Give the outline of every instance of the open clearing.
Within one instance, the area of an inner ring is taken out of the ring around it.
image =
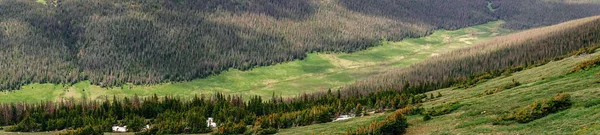
[[[343,85],[392,69],[402,68],[422,61],[432,56],[452,50],[469,46],[498,36],[507,34],[512,31],[500,28],[504,21],[497,21],[481,25],[451,31],[447,30],[439,30],[428,36],[420,38],[412,38],[397,42],[382,41],[382,45],[352,53],[310,53],[306,59],[283,63],[272,66],[261,67],[247,71],[231,70],[211,77],[184,82],[169,83],[154,85],[136,85],[126,84],[121,87],[109,88],[103,88],[93,85],[86,81],[69,86],[50,84],[30,84],[22,87],[22,89],[10,92],[0,92],[0,102],[38,102],[42,100],[56,101],[65,98],[75,98],[102,99],[113,96],[132,96],[136,94],[140,96],[160,95],[171,95],[184,97],[202,94],[224,93],[241,95],[245,97],[257,95],[269,98],[274,94],[286,97],[293,96],[304,93],[334,89]]]
[[[600,67],[596,67],[589,70],[568,74],[571,69],[583,61],[600,57],[600,51],[594,54],[571,57],[563,60],[552,62],[542,66],[515,73],[509,76],[498,77],[479,84],[472,88],[464,89],[448,88],[426,93],[427,95],[441,93],[443,97],[434,99],[423,104],[425,109],[447,103],[458,102],[464,106],[449,114],[434,117],[428,121],[423,121],[421,115],[408,116],[409,127],[406,134],[527,134],[592,134],[600,132],[600,113],[600,89]],[[550,98],[561,92],[571,93],[572,107],[567,110],[552,114],[525,124],[491,125],[493,121],[500,115],[539,100]],[[349,120],[345,122],[335,122],[281,130],[280,133],[299,134],[305,134],[307,128],[322,129],[313,131],[315,133],[327,132],[332,133],[343,133],[348,129],[355,129],[362,125],[369,125],[368,121],[379,120],[379,117],[363,117]],[[523,85],[489,95],[483,94],[486,90],[498,88],[514,80],[519,82]],[[360,124],[346,124],[348,123],[362,123]]]

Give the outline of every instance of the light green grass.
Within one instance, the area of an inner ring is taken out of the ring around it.
[[[406,39],[400,42],[392,42],[382,41],[382,45],[352,53],[312,53],[304,60],[298,60],[265,67],[261,67],[248,71],[230,70],[214,76],[185,82],[169,83],[154,85],[133,85],[129,84],[115,88],[103,88],[93,85],[86,81],[78,83],[72,86],[66,86],[51,84],[32,84],[23,86],[22,90],[11,92],[0,92],[0,102],[38,102],[42,100],[55,101],[64,98],[75,98],[102,99],[113,96],[132,96],[136,94],[142,96],[158,95],[191,96],[198,94],[207,94],[220,93],[241,95],[246,97],[257,95],[270,98],[273,93],[286,97],[293,96],[300,94],[335,89],[343,85],[392,69],[402,68],[424,60],[432,56],[452,50],[469,46],[511,32],[501,28],[502,20],[481,25],[452,31],[440,30],[428,36],[420,38]]]
[[[36,0],[36,2],[46,5],[48,3],[44,0]]]
[[[479,84],[472,88],[464,89],[448,88],[430,92],[426,94],[441,92],[443,97],[424,103],[424,109],[452,102],[459,102],[465,106],[449,114],[433,117],[433,119],[425,122],[420,115],[408,116],[409,126],[407,134],[480,134],[595,134],[600,133],[600,105],[585,107],[588,102],[600,99],[600,75],[600,66],[587,71],[568,74],[571,69],[581,62],[600,56],[600,52],[593,54],[573,57],[558,61],[552,62],[542,66],[515,73],[509,76],[498,77]],[[550,98],[561,92],[566,92],[572,95],[573,106],[568,109],[525,124],[495,125],[490,124],[500,115],[530,104],[535,101]],[[326,134],[332,134],[343,133],[346,129],[359,128],[360,123],[350,125],[343,123],[328,123],[308,126],[312,128],[317,129],[327,128]],[[520,86],[489,95],[484,95],[485,90],[493,89],[512,82],[512,79],[523,84]],[[302,135],[307,128],[302,127],[282,130],[282,132],[298,132]],[[361,125],[368,125],[373,120],[378,119],[366,117],[359,120],[365,122]],[[344,129],[332,128],[338,126],[344,127]]]
[[[426,106],[433,106],[441,104],[445,102],[452,102],[457,101],[467,105],[463,107],[451,114],[435,117],[431,121],[424,122],[418,119],[410,119],[409,121],[412,125],[408,130],[408,134],[490,134],[488,133],[501,134],[570,134],[583,129],[590,130],[586,133],[599,133],[600,129],[596,126],[600,124],[600,106],[586,108],[584,103],[600,97],[600,84],[596,82],[600,79],[596,74],[600,72],[600,68],[595,68],[588,71],[566,74],[576,65],[581,62],[595,57],[600,56],[600,52],[592,55],[574,57],[559,61],[550,63],[542,66],[512,74],[511,76],[497,78],[468,89],[453,89],[451,88],[439,90],[444,96],[444,98],[427,103]],[[492,125],[491,122],[496,119],[499,115],[530,104],[535,101],[550,98],[561,92],[566,92],[572,95],[572,99],[574,104],[571,108],[525,124],[499,125]],[[497,93],[490,95],[483,95],[484,91],[488,89],[492,89],[511,82],[513,80],[521,82],[523,85]]]

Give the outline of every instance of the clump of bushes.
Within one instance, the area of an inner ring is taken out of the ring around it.
[[[269,135],[278,133],[278,129],[270,127],[271,128],[265,128],[267,129],[262,128],[258,128],[254,130],[249,130],[245,133],[243,134],[252,135]]]
[[[144,128],[145,124],[146,123],[144,118],[140,116],[136,115],[128,115],[124,120],[125,125],[127,125],[129,130],[134,132],[138,132],[142,130]]]
[[[576,72],[582,70],[587,70],[589,69],[597,66],[600,65],[600,57],[597,57],[597,58],[583,62],[579,64],[571,70],[571,74],[572,72]]]
[[[21,122],[20,121],[17,125],[10,127],[7,128],[6,131],[13,132],[37,132],[41,130],[41,124],[36,123],[30,116],[26,116]]]
[[[428,121],[432,119],[433,118],[429,115],[424,115],[423,117],[423,121]]]
[[[99,127],[96,127],[90,126],[89,125],[75,130],[70,130],[64,133],[60,133],[59,135],[102,135],[104,134],[103,130]]]
[[[227,122],[227,123],[219,127],[216,131],[211,134],[216,135],[224,135],[239,134],[243,134],[245,133],[247,129],[246,124],[243,122],[236,124],[232,122]]]
[[[521,84],[520,82],[513,80],[512,83],[506,84],[502,86],[498,87],[494,89],[490,89],[485,91],[484,94],[487,95],[491,95],[496,93],[501,92],[508,89],[512,89],[512,88],[520,86]]]
[[[552,98],[540,101],[536,101],[530,105],[520,108],[515,109],[511,114],[504,115],[499,118],[500,121],[515,121],[521,123],[526,123],[546,116],[550,114],[555,113],[559,111],[568,109],[571,105],[570,95],[566,93],[560,93]],[[502,122],[496,122],[499,123],[504,123]]]
[[[426,116],[428,115],[431,116],[438,116],[447,114],[452,112],[456,110],[462,106],[461,104],[457,102],[452,102],[454,103],[450,103],[435,107],[432,107],[432,108],[425,111],[422,114]]]
[[[371,125],[361,127],[357,129],[354,131],[349,131],[345,134],[350,135],[391,135],[391,134],[395,135],[404,134],[408,125],[407,119],[405,115],[407,113],[411,112],[412,110],[408,107],[406,108],[397,110],[395,112],[388,116],[382,121],[377,122],[375,121],[370,124]]]
[[[600,99],[593,99],[593,100],[586,102],[584,106],[587,108],[595,106],[600,104]]]

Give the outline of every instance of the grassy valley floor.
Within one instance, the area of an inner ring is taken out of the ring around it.
[[[211,77],[184,82],[170,83],[155,85],[140,86],[131,84],[113,88],[103,88],[93,85],[86,81],[69,86],[52,84],[32,84],[24,86],[19,90],[8,92],[0,92],[0,102],[25,102],[30,103],[44,100],[55,101],[65,98],[72,98],[102,99],[115,95],[120,97],[137,95],[141,96],[160,95],[171,95],[185,97],[200,94],[207,94],[220,93],[241,95],[246,97],[256,95],[269,98],[274,94],[286,97],[318,91],[324,91],[330,88],[334,89],[343,85],[392,69],[402,68],[422,61],[432,56],[459,48],[467,47],[500,35],[504,35],[513,32],[500,27],[505,22],[498,21],[452,31],[440,30],[426,37],[408,39],[398,42],[382,42],[382,45],[354,53],[312,53],[304,60],[299,60],[266,67],[260,67],[247,71],[231,70]]]

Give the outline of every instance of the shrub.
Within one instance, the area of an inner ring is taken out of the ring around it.
[[[246,132],[247,128],[245,123],[243,122],[236,124],[232,122],[227,122],[227,123],[219,127],[213,134],[214,135],[223,135],[238,134],[242,134]]]
[[[7,128],[6,131],[13,132],[37,132],[41,130],[41,125],[37,123],[29,116],[27,116],[20,122],[15,126]]]
[[[600,99],[593,99],[593,100],[586,102],[584,106],[587,108],[595,106],[600,104]]]
[[[130,115],[125,118],[125,122],[128,127],[129,130],[134,132],[138,132],[142,130],[144,127],[146,123],[144,118],[136,115]]]
[[[268,128],[266,129],[260,128],[256,130],[255,130],[254,134],[257,135],[266,135],[275,134],[279,131],[277,129],[273,128]]]
[[[600,65],[600,57],[597,57],[597,58],[583,62],[579,64],[571,70],[571,74],[573,72],[575,72],[583,70],[587,70],[593,67],[595,67],[599,65]]]
[[[60,133],[59,135],[102,135],[104,134],[100,127],[94,127],[89,125],[75,130],[70,130],[64,133]]]
[[[453,112],[455,110],[456,110],[462,106],[462,105],[457,102],[452,102],[454,103],[450,103],[435,107],[430,108],[432,109],[427,110],[421,114],[424,114],[422,115],[438,116],[447,114]]]
[[[189,131],[187,132],[195,134],[202,133],[207,133],[212,132],[212,130],[207,124],[207,119],[200,113],[192,111],[189,111],[186,118],[186,127]]]
[[[377,122],[376,121],[371,123],[370,125],[361,127],[357,129],[354,131],[349,131],[345,134],[350,135],[395,135],[404,134],[405,131],[408,126],[408,124],[407,120],[405,116],[405,113],[409,111],[411,109],[405,108],[404,109],[400,109],[388,116],[383,121]]]
[[[508,89],[512,89],[513,88],[521,85],[521,83],[517,81],[513,80],[512,83],[506,84],[501,86],[494,89],[490,89],[485,91],[484,94],[487,95],[491,95],[496,93],[501,92]]]
[[[429,115],[424,115],[423,117],[423,121],[428,121],[432,119],[433,118]]]
[[[499,117],[500,120],[507,121],[511,121],[513,120],[520,123],[526,123],[546,116],[550,114],[555,113],[559,111],[567,109],[571,106],[570,95],[566,93],[560,93],[550,99],[540,101],[536,101],[530,105],[520,108],[516,109],[512,114],[507,114]]]

